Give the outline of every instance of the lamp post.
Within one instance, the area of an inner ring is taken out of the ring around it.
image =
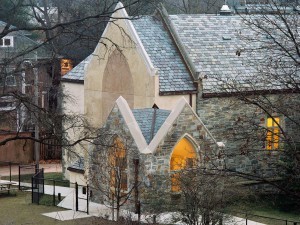
[[[38,68],[34,67],[33,63],[31,61],[27,60],[22,63],[26,65],[28,65],[32,68],[34,77],[34,108],[37,108],[39,105],[39,100],[38,96],[39,92],[38,87]],[[36,168],[39,169],[39,162],[40,158],[39,143],[36,140],[34,146],[34,155],[36,164]],[[39,127],[38,114],[36,114],[35,123],[35,137],[34,135],[35,140],[39,139]],[[24,82],[24,85],[22,85],[22,93],[25,94],[26,90],[26,85]],[[25,73],[23,78],[25,82],[26,78],[24,77],[26,76]]]
[[[34,101],[35,107],[38,107],[39,103],[38,94],[39,93],[38,86],[38,68],[33,68],[34,78]],[[40,146],[39,142],[35,141],[35,149],[34,147],[35,153],[35,160],[37,167],[38,170],[39,168],[40,153],[39,148]],[[39,138],[39,125],[38,114],[36,114],[35,123],[35,140],[38,140]]]

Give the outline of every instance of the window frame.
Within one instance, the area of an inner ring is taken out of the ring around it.
[[[265,142],[265,150],[270,151],[276,151],[280,149],[281,143],[280,144],[281,137],[280,139],[281,134],[280,127],[282,130],[282,127],[283,121],[281,116],[277,115],[273,115],[271,116],[267,116],[265,122],[266,133]],[[269,124],[270,122],[271,120],[271,124]]]
[[[191,170],[195,168],[198,164],[199,157],[199,153],[197,151],[198,147],[193,140],[192,140],[187,136],[183,136],[185,137],[179,138],[179,140],[174,146],[170,155],[169,164],[170,162],[169,169],[170,175],[171,189],[170,189],[172,194],[177,194],[181,192],[181,190],[180,186],[178,182],[179,173],[184,171],[187,170]],[[185,154],[190,150],[192,150],[192,155],[194,155],[195,156],[191,158],[189,157],[179,157],[175,155],[174,154],[175,149],[177,148],[181,141],[184,141],[184,139],[189,143],[192,149],[184,150]],[[180,168],[174,168],[176,164],[175,161],[178,160],[178,166]]]
[[[128,191],[128,164],[127,151],[126,147],[120,138],[116,138],[113,142],[113,147],[110,148],[108,153],[109,161],[110,172],[109,170],[110,176],[110,181],[109,183],[111,191],[115,191],[117,179],[117,175],[119,174],[121,176],[119,181],[121,192],[125,192],[124,193]]]
[[[1,48],[14,47],[14,37],[12,36],[6,36],[2,38],[1,37],[0,46]],[[9,45],[5,45],[5,40],[10,40],[10,44]]]

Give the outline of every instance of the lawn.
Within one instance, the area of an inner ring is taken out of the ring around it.
[[[59,211],[64,210],[61,208],[52,206],[36,205],[31,203],[31,192],[16,192],[16,196],[12,195],[8,196],[6,195],[0,195],[0,206],[1,204],[0,213],[0,225],[38,225],[54,225],[58,224],[69,225],[84,225],[89,224],[98,225],[111,225],[116,224],[115,222],[107,221],[103,219],[92,217],[91,218],[79,219],[68,221],[60,221],[41,215],[43,213]]]
[[[283,196],[279,196],[273,195],[275,196],[262,196],[259,198],[254,199],[250,199],[246,201],[242,201],[238,202],[233,206],[229,210],[230,214],[244,218],[246,218],[246,212],[247,214],[247,219],[263,223],[270,225],[293,225],[292,222],[285,223],[287,222],[282,220],[300,222],[300,208],[294,203],[292,199],[288,199],[287,197]],[[276,218],[280,220],[266,218],[262,218],[267,217]],[[238,213],[242,211],[244,213]]]
[[[68,180],[64,180],[63,174],[61,173],[57,173],[53,172],[51,173],[44,173],[44,177],[45,181],[44,184],[47,185],[53,185],[53,180],[55,180],[55,184],[58,186],[70,187],[70,184]],[[26,174],[21,176],[21,182],[30,183],[31,183],[32,174]],[[11,175],[11,180],[14,181],[18,182],[19,180],[19,176],[17,175],[13,175],[12,177]],[[9,176],[2,176],[1,179],[5,180],[9,180]]]

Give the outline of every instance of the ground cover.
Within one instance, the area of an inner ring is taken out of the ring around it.
[[[296,222],[300,222],[300,210],[299,205],[296,204],[293,199],[289,199],[289,198],[285,196],[275,195],[271,195],[267,196],[261,196],[241,201],[237,201],[235,205],[231,206],[228,210],[228,213],[239,217],[246,218],[246,217],[251,220],[263,223],[270,225],[295,225],[292,221]],[[272,217],[270,218],[264,218],[266,217]]]
[[[62,211],[63,209],[58,207],[52,206],[37,205],[31,203],[31,193],[18,191],[15,195],[9,195],[11,196],[4,195],[0,195],[0,225],[37,225],[35,224],[44,225],[84,225],[88,224],[95,225],[114,225],[118,223],[94,217],[74,220],[70,221],[60,221],[41,215],[43,213],[53,212],[58,211]]]
[[[53,180],[55,180],[56,187],[57,186],[69,187],[71,183],[67,180],[64,180],[63,174],[60,172],[52,172],[50,173],[44,173],[45,182],[43,183],[46,185],[53,185]],[[23,174],[21,178],[21,182],[27,183],[31,183],[32,174]],[[12,175],[10,180],[18,182],[19,180],[19,176],[17,175]],[[9,176],[1,176],[1,179],[4,180],[9,180],[10,178]]]

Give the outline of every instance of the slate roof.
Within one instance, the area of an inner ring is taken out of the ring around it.
[[[180,54],[177,49],[167,31],[164,27],[161,21],[156,19],[152,16],[145,16],[138,19],[132,21],[133,24],[145,49],[149,56],[154,66],[154,67],[158,69],[159,79],[159,89],[160,93],[169,92],[196,91],[196,88],[193,83],[193,80],[187,69],[185,65],[181,59]]]
[[[83,157],[79,157],[79,159],[77,161],[67,168],[68,170],[76,172],[84,172],[84,159]]]
[[[170,18],[184,46],[188,52],[198,72],[200,72],[200,76],[208,78],[203,80],[203,93],[217,92],[216,87],[222,78],[236,80],[247,80],[249,74],[253,75],[256,71],[253,66],[249,65],[246,54],[242,54],[239,56],[236,54],[237,50],[243,48],[246,44],[240,37],[239,32],[244,29],[241,17],[237,16],[204,15],[170,15]],[[248,28],[247,32],[251,32]]]
[[[132,111],[135,118],[138,124],[147,143],[148,144],[149,144],[169,115],[171,111],[170,110],[166,110],[150,108],[146,108],[144,109],[133,109]]]
[[[62,80],[65,81],[82,81],[83,83],[84,79],[85,69],[92,57],[92,55],[90,55],[76,66],[73,69],[63,76]]]

